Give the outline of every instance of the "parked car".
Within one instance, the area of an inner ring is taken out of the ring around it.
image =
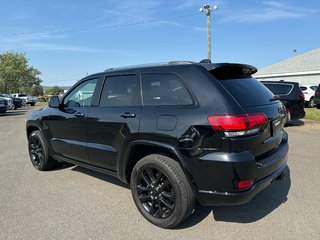
[[[320,109],[320,84],[319,84],[315,92],[315,99],[314,97],[315,103],[317,108]]]
[[[194,209],[196,200],[203,206],[244,204],[251,200],[256,194],[270,185],[277,179],[283,179],[287,163],[288,143],[288,136],[284,129],[285,107],[273,94],[251,75],[257,71],[255,67],[241,64],[213,64],[208,61],[198,63],[186,62],[171,62],[164,64],[114,69],[88,76],[77,83],[60,99],[56,96],[50,98],[49,107],[30,114],[26,124],[26,128],[30,158],[34,167],[41,171],[50,169],[59,161],[65,161],[113,176],[130,185],[134,202],[142,215],[153,224],[165,228],[171,228],[182,222]]]
[[[280,100],[285,105],[286,109],[286,118],[285,122],[286,124],[290,122],[291,120],[295,120],[304,118],[305,115],[304,106],[305,105],[304,100],[305,99],[304,95],[299,87],[299,83],[295,82],[279,81],[261,81],[274,95],[279,96]]]
[[[5,94],[0,94],[0,97],[5,98],[7,101],[7,110],[13,110],[15,108],[13,100],[10,96],[8,96]]]
[[[0,113],[5,113],[6,112],[8,107],[7,100],[4,98],[0,97]]]
[[[316,106],[314,99],[315,91],[317,88],[317,86],[313,85],[300,85],[300,88],[303,93],[305,97],[305,105],[306,107],[310,107],[312,108]]]
[[[33,96],[28,95],[24,93],[15,93],[10,95],[13,97],[19,98],[21,99],[25,99],[26,104],[28,104],[32,106],[34,106],[36,104],[37,98]]]
[[[10,98],[12,101],[11,109],[17,110],[15,109],[20,108],[22,107],[22,99],[18,98],[15,98],[11,96],[8,94],[0,94],[0,97],[5,97],[6,99]]]

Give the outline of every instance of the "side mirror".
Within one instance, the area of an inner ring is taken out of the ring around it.
[[[50,108],[59,108],[60,104],[59,97],[57,96],[54,96],[50,97],[48,105]]]

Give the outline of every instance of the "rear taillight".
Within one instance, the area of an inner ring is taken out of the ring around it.
[[[211,126],[214,130],[221,131],[246,131],[251,129],[257,126],[264,125],[268,121],[265,115],[261,113],[254,113],[252,114],[228,115],[212,115],[208,116],[208,120]]]
[[[315,92],[315,94],[320,95],[320,89],[317,89]]]
[[[300,96],[299,97],[304,100],[305,99],[305,95],[302,93],[298,95]]]

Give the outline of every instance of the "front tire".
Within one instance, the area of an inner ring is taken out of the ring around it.
[[[178,162],[166,156],[156,154],[152,154],[141,159],[135,166],[131,175],[131,189],[133,198],[137,208],[144,217],[150,222],[157,226],[164,228],[172,228],[184,221],[193,211],[195,203],[195,198],[187,179],[182,170]]]
[[[55,166],[57,162],[53,159],[51,158],[49,149],[44,138],[42,134],[39,130],[35,130],[37,131],[32,132],[29,137],[28,142],[29,155],[32,163],[34,167],[38,170],[43,171],[48,170]]]

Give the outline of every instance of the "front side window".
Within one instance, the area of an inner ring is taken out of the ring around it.
[[[118,76],[113,76],[107,77],[104,85],[99,106],[102,107],[111,107],[134,106],[139,106],[141,102],[139,81],[136,75],[122,75]]]
[[[142,77],[142,85],[143,101],[144,105],[155,106],[168,105],[166,106],[175,105],[189,105],[193,104],[192,98],[191,98],[189,93],[178,77],[174,74],[143,74]]]
[[[82,83],[79,85],[68,94],[64,99],[64,105],[67,107],[90,107],[92,103],[92,99],[98,80],[99,79],[92,79]]]

